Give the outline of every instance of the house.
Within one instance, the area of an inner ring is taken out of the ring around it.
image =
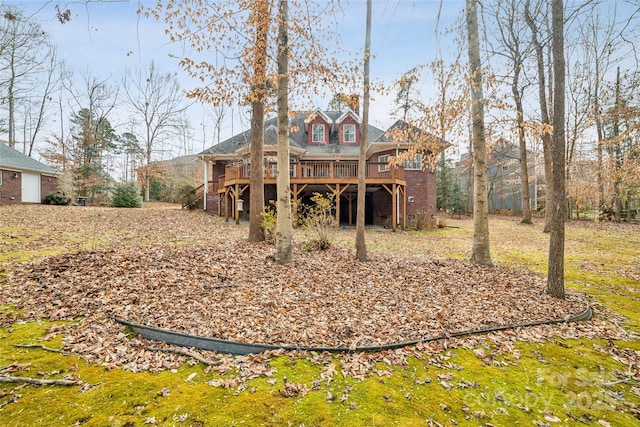
[[[58,172],[42,163],[11,148],[7,144],[0,142],[0,205],[5,204],[32,203],[41,203],[43,198],[48,194],[57,191],[57,178]]]
[[[292,114],[289,139],[291,163],[289,169],[292,201],[306,203],[315,192],[333,192],[336,196],[336,222],[345,225],[355,225],[357,190],[358,160],[361,141],[361,118],[353,111],[324,111],[317,110]],[[397,163],[392,160],[408,150],[412,144],[391,137],[394,131],[403,131],[409,126],[400,120],[386,131],[369,124],[366,146],[366,198],[365,215],[367,224],[388,225],[395,229],[399,225],[404,227],[408,217],[423,212],[434,214],[436,203],[435,175],[423,160],[423,154],[418,154]],[[205,185],[200,187],[201,195],[205,200],[205,210],[229,217],[238,218],[240,211],[249,212],[252,208],[249,204],[251,166],[250,159],[249,129],[224,141],[200,153],[199,157],[205,161]],[[273,118],[265,122],[263,170],[266,202],[276,199],[277,155],[277,120]]]
[[[488,206],[489,211],[493,213],[513,213],[522,212],[522,193],[520,152],[519,145],[502,138],[489,148],[487,159],[487,174]],[[529,183],[530,206],[535,212],[538,202],[544,199],[544,176],[538,176],[536,153],[527,150],[527,159]],[[469,201],[473,199],[472,180],[473,178],[470,153],[466,153],[461,156],[458,168],[463,188],[467,188]]]
[[[197,155],[187,155],[177,157],[167,160],[157,161],[150,164],[151,178],[150,196],[152,200],[160,200],[174,202],[179,200],[180,189],[185,186],[196,186],[202,181],[203,171],[203,161],[198,158]],[[136,174],[140,185],[144,187],[145,167],[141,167],[136,170]]]

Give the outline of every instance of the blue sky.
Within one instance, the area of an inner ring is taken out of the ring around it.
[[[176,59],[170,58],[170,54],[179,55],[183,52],[181,46],[169,43],[164,33],[164,25],[160,22],[138,16],[136,12],[140,1],[98,1],[87,4],[83,1],[58,2],[54,1],[4,1],[21,8],[39,20],[43,28],[51,37],[58,49],[59,58],[65,61],[67,67],[79,76],[88,73],[93,76],[111,79],[113,85],[119,84],[125,68],[134,68],[148,65],[151,60],[155,61],[163,72],[177,72],[184,89],[197,85],[179,67]],[[436,50],[434,28],[440,0],[403,1],[393,0],[374,0],[373,7],[372,51],[374,56],[371,67],[373,80],[390,83],[404,72],[418,64],[429,62],[434,59]],[[361,51],[364,45],[365,13],[366,6],[364,0],[342,2],[344,23],[340,27],[345,45],[350,50]],[[371,110],[371,124],[384,128],[394,123],[390,113],[393,95],[374,94]],[[445,0],[440,25],[441,30],[451,25],[464,9],[464,0]],[[201,125],[205,116],[202,107],[194,106],[190,114],[192,124],[196,129],[196,140],[201,140]],[[61,25],[54,16],[56,3],[62,9],[69,7],[72,12],[71,21]],[[248,126],[247,118],[237,113],[233,121],[233,132],[237,133]],[[232,127],[229,119],[223,130],[223,138],[231,135]],[[423,90],[428,97],[429,86],[422,83]],[[202,143],[195,144],[196,149],[202,148]],[[155,2],[141,2],[152,6]]]

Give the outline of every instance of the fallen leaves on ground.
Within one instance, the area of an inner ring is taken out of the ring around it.
[[[242,240],[218,246],[196,247],[169,247],[155,246],[59,255],[16,267],[2,293],[6,302],[15,304],[31,318],[67,320],[81,317],[88,321],[117,317],[138,323],[185,333],[241,342],[313,347],[351,347],[376,346],[423,339],[498,326],[565,318],[583,312],[585,302],[571,292],[565,301],[547,296],[541,279],[530,273],[498,267],[485,267],[462,261],[399,258],[391,255],[372,254],[370,262],[356,264],[349,250],[336,248],[323,252],[296,250],[294,263],[282,266],[268,260],[273,248],[266,244],[248,244]],[[101,335],[83,327],[85,335],[77,351],[87,353],[100,346]],[[112,359],[117,356],[118,349],[114,347]]]
[[[586,303],[571,291],[565,301],[546,296],[543,281],[532,273],[500,267],[483,267],[468,262],[370,253],[370,262],[356,263],[352,251],[340,248],[322,252],[308,252],[296,245],[294,262],[283,267],[272,262],[273,247],[263,243],[247,243],[234,228],[193,213],[136,211],[121,218],[112,211],[78,209],[79,215],[97,219],[92,224],[106,244],[11,266],[13,270],[0,289],[0,304],[13,304],[22,311],[20,319],[82,320],[78,323],[50,328],[47,338],[64,333],[64,351],[79,354],[89,362],[136,371],[178,369],[187,359],[185,355],[149,349],[169,347],[127,335],[112,317],[186,333],[249,343],[339,347],[374,346],[448,336],[457,332],[570,317],[583,311]],[[290,357],[301,357],[324,366],[322,380],[329,381],[339,371],[342,375],[363,379],[370,374],[385,375],[375,364],[406,365],[406,357],[431,355],[456,346],[476,349],[479,337],[466,337],[419,344],[401,349],[368,353],[343,353],[337,361],[325,352],[287,351]],[[520,328],[489,334],[501,350],[513,353],[513,342],[518,339],[542,342],[549,337],[625,337],[624,331],[609,322],[597,321]],[[273,351],[260,354],[235,357],[205,351],[206,358],[217,362],[207,370],[237,375],[213,385],[236,389],[249,379],[275,373],[268,360],[284,352]],[[205,245],[180,245],[192,236],[207,236]],[[80,227],[71,221],[56,226],[61,235]],[[105,230],[131,226],[119,232],[117,245]],[[486,363],[492,363],[491,355],[477,354]],[[447,362],[434,357],[432,363],[445,366]],[[291,385],[282,392],[294,395]],[[181,224],[180,215],[189,217]]]

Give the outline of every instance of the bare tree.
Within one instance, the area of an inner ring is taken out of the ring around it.
[[[44,71],[51,71],[53,65],[46,70],[46,65],[53,57],[47,34],[43,32],[37,23],[25,17],[20,9],[5,6],[1,8],[2,18],[0,32],[0,84],[5,95],[8,110],[7,129],[9,146],[15,147],[16,141],[16,131],[18,120],[18,108],[20,104],[25,106],[24,111],[29,111],[26,105],[33,96],[34,92],[39,94],[42,85],[36,83],[39,75]],[[42,98],[40,114],[35,115],[39,130],[46,105],[49,99],[49,94],[45,93]],[[30,127],[32,120],[23,119],[25,125]],[[29,155],[31,153],[33,143],[29,143]],[[51,86],[46,86],[45,92],[49,91]],[[30,132],[33,136],[34,130],[30,128]],[[26,151],[27,140],[25,146],[23,151]],[[28,133],[25,128],[24,133]]]
[[[359,261],[367,261],[367,251],[365,237],[365,204],[366,182],[366,146],[368,138],[368,122],[370,95],[370,63],[371,41],[371,26],[372,4],[371,0],[367,0],[366,25],[366,30],[364,54],[364,82],[363,105],[363,116],[361,128],[361,140],[359,149],[358,172],[357,201],[356,226],[356,256]]]
[[[180,124],[180,114],[187,108],[184,104],[184,95],[175,75],[169,73],[161,74],[153,60],[146,70],[139,69],[134,72],[127,69],[123,83],[123,89],[127,99],[127,103],[142,126],[142,146],[145,153],[146,163],[144,171],[144,200],[149,202],[150,174],[150,167],[152,155],[157,148],[158,143],[172,131],[178,128]]]
[[[520,12],[523,8],[522,0],[509,0],[495,3],[494,8],[490,13],[501,24],[495,27],[495,36],[499,45],[492,50],[495,55],[503,56],[511,66],[509,78],[513,100],[515,105],[516,125],[520,155],[520,177],[522,192],[522,215],[521,224],[532,224],[532,214],[530,205],[529,182],[523,99],[524,86],[522,80],[524,69],[524,64],[530,50],[531,43],[524,40],[526,33],[526,26],[520,18]]]
[[[491,265],[489,238],[487,193],[487,168],[483,97],[481,64],[479,44],[479,36],[477,14],[477,0],[466,0],[466,18],[468,37],[468,50],[470,70],[470,82],[472,117],[472,132],[474,175],[474,233],[471,260],[476,263],[486,265]]]
[[[543,144],[543,149],[546,191],[545,192],[545,215],[544,232],[550,232],[551,226],[551,208],[553,204],[553,193],[551,190],[551,184],[553,180],[552,147],[552,143],[551,120],[548,107],[545,71],[546,66],[545,57],[546,38],[541,35],[539,28],[544,26],[539,23],[540,18],[546,20],[547,12],[542,9],[548,3],[539,1],[532,5],[530,0],[526,0],[524,9],[525,19],[531,31],[532,43],[535,51],[536,57],[538,84],[538,94],[540,109],[540,133]]]

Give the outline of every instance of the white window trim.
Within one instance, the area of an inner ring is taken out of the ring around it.
[[[317,124],[312,124],[312,142],[315,143],[325,143],[325,125],[320,123],[321,124],[315,123]],[[316,127],[321,128],[322,130],[322,139],[317,141],[316,137]]]
[[[411,159],[404,160],[402,163],[403,168],[406,170],[422,170],[422,155],[418,153],[414,155]]]
[[[378,157],[378,163],[386,163],[384,164],[379,164],[378,167],[378,171],[381,172],[386,172],[390,170],[389,164],[388,164],[390,157],[389,155],[381,155],[379,156]]]
[[[356,128],[355,124],[346,124],[344,125],[343,126],[343,142],[346,143],[357,143]],[[353,130],[353,140],[347,140],[346,135],[346,131],[348,128]]]

